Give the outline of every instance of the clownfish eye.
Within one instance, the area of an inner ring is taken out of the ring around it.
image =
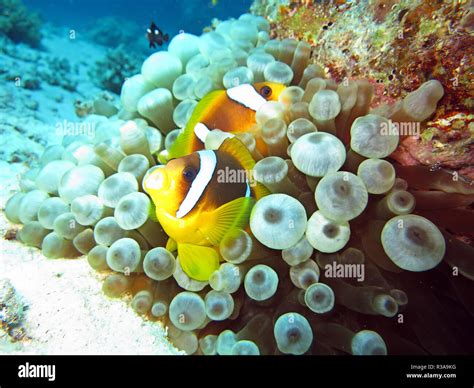
[[[261,97],[268,98],[270,97],[272,93],[272,89],[268,86],[264,85],[260,90]]]
[[[185,180],[189,183],[194,182],[192,181],[196,178],[197,172],[195,168],[191,166],[187,166],[183,171],[183,176]]]

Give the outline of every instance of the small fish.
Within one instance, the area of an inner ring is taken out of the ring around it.
[[[225,132],[237,133],[246,132],[255,132],[256,117],[256,112],[266,101],[278,101],[279,94],[287,87],[282,84],[266,82],[252,84],[244,84],[225,90],[216,90],[205,96],[196,106],[182,134],[178,137],[169,151],[169,158],[176,158],[187,155],[193,152],[204,148],[204,142],[208,132],[214,129],[219,129]],[[267,155],[267,147],[261,138],[255,133],[257,142],[257,148],[262,155]]]
[[[163,36],[163,32],[158,28],[154,22],[152,22],[150,26],[147,30],[147,32],[146,36],[149,42],[149,47],[152,48],[156,48],[156,44],[157,44],[162,47],[163,42],[167,42],[169,39],[169,35],[165,33]]]
[[[181,266],[186,274],[192,278],[201,281],[207,281],[212,273],[218,269],[220,258],[218,252],[218,246],[225,234],[234,228],[247,228],[251,210],[256,200],[270,193],[263,185],[253,181],[250,175],[255,163],[247,149],[239,139],[235,138],[226,138],[218,150],[201,150],[180,158],[171,160],[165,165],[156,166],[148,172],[143,181],[143,188],[152,199],[154,206],[152,218],[159,222],[170,238],[166,248],[171,251],[177,250]]]

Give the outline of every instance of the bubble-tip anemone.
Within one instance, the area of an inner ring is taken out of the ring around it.
[[[326,313],[332,310],[334,306],[335,300],[335,296],[333,291],[328,285],[321,283],[314,283],[305,290],[304,300],[309,309],[314,312],[320,314]]]
[[[441,232],[432,222],[425,218],[417,215],[404,215],[391,218],[385,225],[382,231],[381,238],[383,247],[386,253],[397,266],[405,270],[417,272],[430,270],[438,265],[442,260],[446,250],[446,246],[444,238]]]
[[[199,295],[192,292],[185,291],[176,295],[171,302],[169,309],[169,315],[172,322],[178,329],[187,331],[194,330],[201,326],[205,322],[206,316],[206,309],[204,300]]]
[[[276,272],[271,267],[260,264],[251,268],[246,274],[244,282],[244,287],[247,294],[250,298],[258,301],[262,301],[268,299],[274,295],[277,289],[279,280]]]
[[[63,175],[60,181],[58,189],[59,195],[65,202],[70,203],[76,198],[86,195],[96,195],[99,187],[105,177],[104,172],[99,167],[92,165],[80,165],[82,166],[77,166],[70,169]]]
[[[171,53],[164,51],[160,51],[153,54],[144,61],[141,70],[141,72],[145,80],[157,88],[166,88],[171,89],[174,80],[181,74],[183,67],[181,60],[176,56]]]
[[[353,123],[351,129],[351,148],[359,154],[368,158],[383,158],[389,156],[397,147],[399,139],[399,135],[392,129],[389,121],[384,117],[372,114],[370,114],[357,118]]]
[[[140,263],[141,257],[140,245],[134,239],[128,238],[123,238],[114,242],[107,251],[106,260],[109,267],[116,272],[129,273],[134,271]]]
[[[309,350],[313,340],[313,333],[310,325],[305,317],[297,313],[290,312],[280,316],[275,323],[274,330],[274,334],[278,348],[282,353],[289,354],[300,355]]]
[[[228,293],[220,291],[211,290],[206,294],[205,301],[206,313],[209,318],[214,321],[221,321],[227,319],[232,313],[234,309],[234,301],[232,296]]]
[[[147,252],[144,258],[143,267],[144,271],[150,278],[155,280],[160,281],[164,280],[172,276],[175,270],[176,263],[173,254],[164,248],[162,247],[156,247]]]
[[[345,148],[342,142],[336,137],[328,133],[322,132],[312,132],[301,136],[294,142],[291,151],[291,158],[296,168],[305,174],[314,177],[321,177],[331,172],[334,172],[340,169],[344,163],[346,156]]]
[[[363,330],[359,332],[352,338],[351,349],[353,355],[387,355],[387,348],[384,341],[381,336],[377,333],[373,331],[369,330]]]
[[[338,221],[348,221],[353,219],[360,215],[364,210],[368,202],[368,192],[362,180],[357,176],[351,173],[343,171],[339,171],[325,175],[318,184],[316,188],[315,195],[316,204],[321,212],[330,219]]]
[[[306,213],[302,204],[297,200],[285,194],[271,194],[259,200],[252,210],[250,218],[250,227],[255,237],[264,245],[273,249],[283,249],[291,247],[299,241],[305,232],[306,224]]]
[[[311,246],[321,252],[328,253],[336,252],[344,247],[350,239],[350,227],[348,221],[335,221],[326,217],[321,211],[315,211],[308,221],[306,232],[306,237]]]

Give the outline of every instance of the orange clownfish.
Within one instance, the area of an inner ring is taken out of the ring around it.
[[[256,112],[266,101],[278,101],[279,94],[287,87],[282,84],[266,82],[252,84],[244,84],[225,90],[216,90],[205,96],[196,106],[188,123],[181,134],[177,138],[169,151],[169,159],[181,157],[204,148],[204,140],[210,130],[217,129],[233,133],[251,132],[256,122]],[[257,135],[257,148],[262,155],[267,155],[266,145]]]
[[[227,138],[217,150],[201,150],[180,158],[170,160],[166,165],[159,165],[149,170],[143,181],[143,188],[150,196],[155,206],[154,212],[157,220],[170,238],[166,248],[171,251],[177,250],[181,266],[186,274],[196,280],[207,281],[212,273],[218,269],[220,259],[217,248],[224,235],[234,228],[243,228],[247,227],[251,210],[256,200],[269,193],[266,188],[252,179],[251,173],[255,163],[246,147],[236,138]]]

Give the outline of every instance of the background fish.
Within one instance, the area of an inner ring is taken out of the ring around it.
[[[267,101],[278,101],[279,94],[287,87],[281,84],[266,82],[252,84],[244,84],[225,90],[214,91],[205,96],[197,105],[184,131],[177,139],[169,151],[169,159],[183,156],[204,148],[204,138],[210,130],[217,129],[227,132],[235,133],[252,131],[255,124],[256,111]],[[257,148],[264,156],[266,153],[266,145],[257,138]]]
[[[167,34],[163,34],[163,32],[158,28],[154,22],[152,22],[150,26],[147,30],[147,32],[146,36],[149,42],[149,47],[152,48],[156,48],[156,44],[157,44],[162,47],[163,42],[167,42],[169,39],[169,35]]]
[[[193,279],[204,281],[219,267],[219,256],[216,249],[225,234],[234,228],[245,228],[248,224],[250,212],[256,199],[268,194],[268,190],[258,183],[253,184],[249,176],[255,163],[247,149],[240,140],[233,138],[225,140],[218,150],[202,150],[180,158],[171,160],[164,166],[157,166],[148,172],[143,181],[143,186],[154,202],[156,218],[170,238],[166,249],[177,250],[183,270]]]

